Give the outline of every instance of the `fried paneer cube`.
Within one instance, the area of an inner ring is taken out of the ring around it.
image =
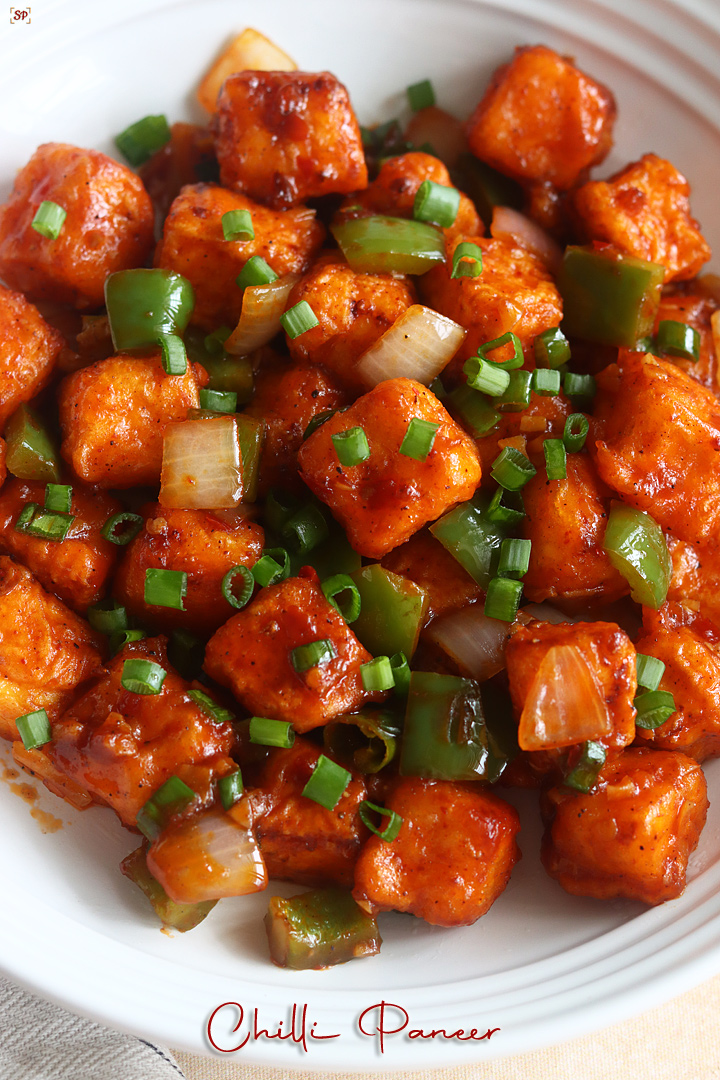
[[[532,542],[529,568],[523,580],[524,593],[533,603],[557,597],[562,600],[592,599],[601,603],[608,603],[629,593],[628,583],[612,565],[603,546],[611,493],[599,479],[591,458],[585,453],[572,453],[567,456],[567,475],[565,480],[549,480],[540,462],[536,474],[522,490],[526,516],[522,522],[523,536]]]
[[[697,331],[699,338],[699,355],[697,360],[684,357],[672,356],[673,364],[716,394],[720,392],[712,320],[716,307],[715,303],[707,297],[686,292],[689,286],[679,285],[675,293],[670,286],[663,290],[658,311],[657,323],[664,321],[671,321],[683,323]]]
[[[402,378],[386,380],[358,399],[349,409],[330,418],[305,441],[299,453],[300,474],[316,496],[329,506],[346,531],[352,547],[361,554],[378,559],[402,543],[429,521],[434,520],[452,505],[470,498],[480,482],[480,465],[474,443],[452,419],[431,391],[414,380]],[[333,437],[361,426],[369,446],[369,456],[355,464],[342,466]],[[421,461],[400,449],[414,419],[437,425],[431,449]]]
[[[295,730],[301,733],[324,724],[335,716],[356,711],[367,702],[382,700],[387,694],[365,691],[361,674],[361,665],[370,661],[371,656],[358,641],[341,615],[325,598],[314,570],[305,567],[300,575],[262,589],[251,603],[222,626],[209,641],[205,655],[205,671],[222,685],[229,687],[241,703],[254,714],[292,722]],[[324,654],[319,663],[304,668],[305,659],[296,651],[314,643],[326,643]]]
[[[612,92],[580,71],[573,63],[545,46],[518,47],[511,62],[497,69],[487,91],[468,122],[468,140],[471,151],[479,158],[503,173],[526,185],[549,184],[562,191],[572,188],[592,166],[602,161],[611,148],[616,108]]]
[[[415,291],[409,278],[388,274],[361,273],[353,270],[337,256],[331,255],[316,262],[312,269],[295,285],[288,299],[288,308],[304,300],[309,304],[318,320],[318,325],[288,342],[291,356],[298,362],[321,364],[330,369],[344,384],[361,391],[367,386],[354,372],[355,365],[365,351],[371,347],[416,300]]]
[[[78,483],[72,484],[70,513],[74,517],[62,542],[47,540],[16,528],[16,523],[24,507],[33,502],[42,508],[45,497],[45,484],[12,477],[0,491],[0,548],[23,562],[33,573],[44,587],[77,611],[84,612],[89,605],[103,596],[117,559],[118,547],[102,537],[101,530],[109,518],[123,509],[118,501],[104,493],[92,493]]]
[[[15,724],[17,717],[43,708],[53,722],[70,702],[76,689],[102,665],[97,637],[88,625],[55,597],[46,592],[30,571],[7,556],[0,556],[0,736],[14,741],[19,738]]]
[[[270,878],[293,881],[305,885],[352,887],[355,866],[362,844],[369,834],[358,815],[359,804],[368,797],[367,785],[362,775],[354,774],[333,810],[329,810],[302,794],[321,754],[321,750],[307,740],[298,737],[290,749],[273,749],[248,795],[253,809],[254,829]]]
[[[193,286],[196,301],[190,321],[210,332],[224,325],[233,328],[240,317],[243,293],[235,281],[248,260],[256,256],[262,257],[279,276],[304,272],[323,241],[325,231],[313,210],[301,206],[284,212],[271,209],[243,195],[212,184],[199,184],[185,187],[173,202],[164,224],[163,235],[155,254],[155,265],[183,275]],[[224,214],[245,209],[251,214],[255,237],[249,240],[225,240],[222,219]]]
[[[382,566],[393,573],[406,577],[423,588],[428,596],[426,622],[449,612],[465,607],[483,596],[483,591],[466,570],[428,530],[421,530],[382,559]]]
[[[689,198],[690,188],[686,179],[670,162],[652,154],[646,154],[639,161],[629,165],[606,181],[593,181],[585,184],[572,195],[573,207],[583,236],[589,240],[610,243],[623,252],[643,260],[665,267],[665,281],[692,279],[711,256],[710,247],[701,235],[697,221],[691,216]]]
[[[115,577],[113,594],[143,626],[181,628],[203,635],[211,634],[236,611],[224,597],[221,586],[224,577],[232,567],[243,565],[250,569],[261,555],[264,538],[263,528],[233,511],[212,511],[168,508],[154,505],[147,510],[143,529],[126,548]],[[149,604],[144,601],[147,569],[165,569],[187,573],[187,588],[182,610]]]
[[[385,801],[385,806],[403,818],[398,837],[390,843],[373,835],[363,847],[356,867],[353,897],[368,911],[394,910],[410,913],[434,925],[447,926],[469,925],[485,914],[506,886],[513,867],[521,856],[515,839],[520,826],[516,810],[479,785],[424,780],[408,777],[396,781]]]
[[[277,358],[263,365],[255,377],[253,398],[245,413],[265,423],[265,437],[259,465],[258,490],[262,495],[274,487],[306,494],[306,489],[299,477],[297,456],[308,424],[319,413],[344,407],[350,402],[351,396],[339,383],[332,373],[315,364],[301,363],[290,365],[284,360]]]
[[[696,846],[706,818],[708,804],[705,778],[699,765],[683,753],[631,747],[604,766],[592,791],[583,795],[563,786],[549,789],[542,802],[547,824],[541,852],[544,868],[569,893],[601,899],[621,897],[655,905],[682,895],[689,856]]]
[[[151,638],[128,644],[108,663],[89,688],[53,725],[53,740],[47,751],[53,763],[98,800],[111,806],[125,825],[134,827],[137,814],[149,797],[174,773],[198,794],[198,808],[214,800],[214,779],[237,768],[228,756],[235,740],[231,722],[215,720],[187,694],[191,687],[168,665],[165,638]],[[122,685],[125,661],[141,658],[162,667],[167,673],[158,694],[134,693]]]
[[[512,632],[506,647],[506,663],[513,708],[519,720],[518,740],[521,750],[542,751],[576,745],[589,739],[600,741],[607,747],[617,748],[629,745],[635,734],[635,712],[633,701],[637,687],[635,650],[627,634],[615,623],[599,622],[558,623],[534,622],[526,626],[519,626]]]
[[[346,89],[332,74],[291,71],[260,72],[251,70],[236,73],[226,80],[218,98],[216,120],[216,147],[222,185],[276,209],[286,209],[310,198],[334,193],[344,194],[367,187],[367,171],[359,127]]]
[[[690,544],[670,535],[666,537],[672,560],[672,574],[666,599],[682,603],[688,608],[696,610],[720,628],[720,547],[712,541],[706,544]]]
[[[465,236],[449,242],[445,262],[436,265],[421,278],[420,289],[424,301],[436,310],[463,326],[469,332],[447,371],[459,374],[463,361],[476,353],[479,347],[509,332],[516,334],[525,346],[546,329],[559,325],[562,317],[562,300],[550,273],[539,257],[505,239]],[[452,261],[456,246],[467,240],[482,249],[483,269],[478,277],[452,277]]]
[[[118,354],[75,372],[64,379],[58,390],[59,415],[63,438],[61,453],[82,480],[103,488],[124,488],[142,484],[156,484],[160,478],[165,427],[171,422],[185,420],[188,409],[199,407],[199,389],[208,380],[204,368],[190,363],[184,375],[167,375],[164,370],[160,350],[154,350],[144,355]]]
[[[4,428],[6,421],[19,405],[32,399],[43,387],[49,379],[58,356],[65,345],[64,337],[43,319],[36,307],[27,301],[23,295],[0,286],[0,431]]]
[[[11,287],[20,290],[33,300],[49,300],[70,304],[81,310],[100,306],[104,301],[104,280],[113,272],[143,266],[152,246],[154,219],[151,201],[139,177],[126,167],[99,152],[60,143],[48,143],[40,146],[17,176],[9,201],[0,208],[0,277]],[[54,202],[65,210],[67,215],[56,239],[43,236],[31,226],[42,201]]]
[[[655,729],[637,729],[637,742],[668,750],[681,751],[699,762],[720,755],[720,630],[703,617],[677,603],[667,602],[659,611],[643,608],[643,631],[637,643],[638,652],[656,657],[666,665],[658,689],[672,693],[677,710],[665,722]]]
[[[714,395],[671,363],[653,356],[627,352],[622,356],[620,366],[607,368],[597,379],[602,392],[596,400],[595,416],[602,423],[594,446],[597,469],[602,480],[622,496],[624,501],[648,513],[665,529],[671,529],[681,540],[696,541],[712,538],[720,525],[720,404]]]

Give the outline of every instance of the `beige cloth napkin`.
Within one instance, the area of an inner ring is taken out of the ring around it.
[[[434,1080],[592,1080],[720,1080],[720,980],[719,976],[663,1006],[589,1036],[531,1053],[483,1064],[417,1072],[362,1073],[362,1080]],[[281,1069],[244,1065],[237,1054],[234,1060],[202,1058],[179,1051],[172,1051],[187,1080],[322,1080],[332,1074],[309,1071],[294,1073]],[[448,1051],[448,1066],[453,1061]]]

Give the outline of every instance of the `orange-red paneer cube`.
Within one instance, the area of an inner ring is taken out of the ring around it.
[[[506,662],[513,707],[519,721],[518,742],[522,750],[541,751],[576,745],[590,739],[614,748],[628,746],[635,734],[635,712],[633,701],[637,687],[635,650],[627,634],[614,623],[598,622],[558,623],[534,622],[526,626],[518,626],[511,635],[506,646]]]
[[[426,623],[439,616],[466,606],[482,597],[483,591],[470,575],[434,536],[428,530],[421,530],[382,559],[382,566],[393,573],[406,577],[423,588],[427,595]]]
[[[70,702],[76,688],[102,665],[97,637],[88,625],[54,596],[48,594],[28,570],[7,556],[0,556],[0,737],[12,740],[19,738],[15,724],[16,717],[44,708],[52,722]]]
[[[706,387],[716,393],[720,392],[720,385],[718,381],[717,360],[711,319],[716,309],[716,304],[705,296],[697,295],[686,295],[684,291],[689,286],[679,285],[677,294],[666,290],[661,297],[658,312],[656,328],[660,321],[674,321],[683,323],[695,329],[699,336],[699,356],[697,360],[684,357],[672,357],[672,363]]]
[[[671,530],[682,539],[692,541],[710,539],[720,527],[720,404],[714,395],[671,363],[653,356],[627,352],[621,358],[621,366],[607,368],[597,379],[601,392],[596,400],[595,415],[600,425],[594,446],[597,469],[602,480],[622,496],[624,501],[651,515],[663,528]]]
[[[545,330],[558,325],[562,318],[562,300],[547,267],[539,257],[507,240],[465,235],[448,243],[446,261],[436,265],[420,280],[420,290],[425,303],[461,325],[469,332],[447,370],[459,374],[463,360],[475,354],[479,347],[509,332],[516,334],[524,346]],[[482,249],[483,269],[478,277],[452,277],[452,260],[457,244],[466,241],[477,245]]]
[[[478,157],[506,175],[526,185],[547,184],[564,191],[573,187],[591,167],[604,159],[611,147],[616,108],[612,93],[551,49],[538,45],[517,48],[511,62],[498,68],[487,91],[468,122],[468,140],[471,151]]]
[[[342,388],[332,373],[317,365],[304,363],[289,365],[286,360],[278,358],[264,363],[255,377],[253,398],[245,413],[263,421],[265,425],[265,437],[259,465],[258,490],[262,495],[274,487],[307,493],[298,475],[297,455],[303,441],[304,432],[313,417],[323,412],[344,407],[351,399],[347,391]]]
[[[4,484],[7,474],[6,458],[7,456],[7,445],[4,439],[0,438],[0,488]]]
[[[262,589],[251,603],[222,626],[209,641],[205,655],[205,669],[210,676],[231,689],[240,702],[254,714],[291,722],[296,731],[303,732],[322,725],[337,715],[357,711],[365,702],[382,700],[386,694],[366,692],[362,683],[361,665],[370,661],[370,655],[358,641],[341,615],[326,599],[320,588],[317,576],[311,568],[304,568],[300,575]],[[306,670],[297,671],[293,661],[294,650],[316,642],[329,642],[333,656]]]
[[[401,378],[384,381],[358,399],[349,409],[332,417],[307,439],[298,454],[302,477],[317,497],[327,504],[346,531],[352,547],[361,554],[378,559],[407,539],[429,521],[434,520],[453,504],[469,499],[479,484],[481,472],[475,444],[452,419],[431,391],[415,380]],[[342,467],[332,437],[357,427],[364,429],[370,456],[356,464]],[[422,461],[399,451],[414,418],[437,426],[432,447]]]
[[[672,561],[672,574],[666,599],[683,603],[720,627],[720,549],[714,541],[706,544],[693,544],[681,541],[669,534],[666,538]]]
[[[298,362],[310,362],[326,366],[346,385],[361,391],[367,386],[354,372],[355,365],[366,350],[371,347],[416,300],[415,291],[410,279],[389,274],[367,274],[354,271],[335,254],[317,261],[312,269],[295,285],[288,299],[288,308],[304,300],[309,304],[318,320],[318,325],[288,342],[291,356]]]
[[[49,300],[71,304],[80,309],[99,307],[104,301],[104,287],[107,276],[113,272],[143,266],[153,243],[154,216],[151,201],[139,177],[129,169],[101,153],[60,143],[48,143],[40,146],[17,176],[9,201],[0,208],[0,276],[9,286],[21,290],[32,300]],[[67,215],[56,240],[43,236],[31,226],[42,201],[54,202],[65,210]]]
[[[185,420],[188,409],[199,407],[199,389],[207,380],[207,374],[199,365],[189,364],[184,375],[167,375],[164,370],[160,350],[153,351],[144,355],[118,354],[75,372],[64,379],[58,390],[58,409],[63,438],[61,450],[63,456],[84,481],[105,488],[124,488],[142,484],[157,484],[160,478],[165,427],[171,422]]]
[[[12,477],[0,491],[0,548],[19,559],[32,571],[43,586],[77,611],[82,612],[105,593],[108,580],[114,569],[119,548],[102,537],[101,530],[109,518],[123,509],[118,501],[102,492],[92,493],[77,483],[72,484],[70,512],[73,520],[64,539],[60,542],[47,540],[16,529],[15,525],[24,507],[31,502],[43,507],[46,484],[34,481],[25,481]]]
[[[567,455],[567,477],[562,480],[549,480],[542,464],[537,461],[538,471],[522,491],[525,513],[522,523],[523,536],[532,542],[529,568],[523,580],[524,595],[536,603],[551,598],[566,600],[592,599],[596,602],[607,603],[629,593],[629,584],[612,565],[603,546],[611,493],[599,479],[591,458],[582,452]]]
[[[224,325],[233,328],[240,318],[243,292],[235,281],[248,260],[255,256],[262,257],[279,276],[304,272],[323,241],[325,230],[317,220],[314,210],[302,207],[284,212],[272,210],[245,196],[211,184],[199,184],[184,188],[173,202],[164,224],[163,235],[155,254],[155,265],[183,275],[193,286],[196,301],[190,321],[210,332]],[[224,239],[222,220],[223,214],[239,210],[250,211],[255,237],[246,241]]]
[[[622,897],[654,905],[679,896],[684,890],[688,857],[696,846],[706,818],[708,803],[705,777],[698,763],[681,753],[631,747],[603,767],[595,787],[589,794],[577,793],[564,786],[551,789],[544,797],[544,813],[548,821],[542,845],[542,861],[548,873],[569,893],[603,899]]]
[[[307,885],[335,885],[352,888],[355,864],[362,844],[369,834],[358,815],[359,804],[368,797],[367,784],[361,775],[354,773],[334,809],[329,810],[302,794],[322,751],[306,739],[296,738],[292,748],[272,750],[253,787],[247,790],[253,811],[254,830],[270,878],[288,880]]]
[[[182,628],[203,635],[209,635],[233,614],[235,610],[224,597],[221,586],[224,577],[232,567],[242,565],[251,568],[261,555],[264,538],[263,530],[258,524],[230,511],[170,509],[154,505],[147,511],[143,529],[126,549],[115,577],[113,594],[143,626]],[[146,572],[149,567],[187,573],[187,590],[183,600],[183,610],[147,604],[144,599]]]
[[[6,421],[19,405],[32,399],[43,387],[49,379],[58,356],[65,345],[64,337],[43,319],[36,307],[27,301],[21,294],[0,286],[0,431],[4,428]]]
[[[720,630],[702,616],[674,602],[667,602],[659,611],[643,608],[643,630],[637,642],[637,652],[656,657],[666,665],[658,688],[673,695],[677,711],[656,729],[637,729],[637,738],[640,743],[667,750],[678,750],[700,762],[720,754]]]
[[[521,856],[515,839],[521,825],[516,810],[480,785],[424,780],[407,777],[395,782],[385,801],[385,806],[403,818],[398,837],[390,843],[374,835],[366,842],[357,863],[353,896],[360,905],[371,911],[394,910],[410,913],[434,925],[447,926],[469,925],[485,914],[506,886],[513,867]]]
[[[665,267],[665,281],[694,278],[711,256],[710,247],[701,235],[697,221],[691,216],[689,200],[690,187],[684,176],[668,161],[647,153],[639,161],[629,165],[606,181],[587,182],[573,194],[573,206],[583,237],[589,240],[611,243],[620,250],[635,257]]]
[[[132,642],[112,659],[91,686],[53,725],[53,740],[47,751],[55,765],[99,800],[111,806],[125,825],[134,827],[137,814],[149,797],[174,773],[198,794],[198,808],[215,800],[215,778],[237,769],[229,754],[235,740],[231,722],[215,720],[187,695],[191,687],[168,664],[164,637]],[[161,666],[167,673],[159,693],[142,695],[122,687],[124,661],[138,657]]]
[[[310,198],[334,193],[345,194],[367,186],[367,171],[359,127],[346,89],[332,74],[291,71],[260,72],[250,70],[231,75],[225,82],[218,98],[216,121],[216,147],[222,185],[276,209],[286,209]]]

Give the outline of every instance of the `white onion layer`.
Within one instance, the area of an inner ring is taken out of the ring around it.
[[[540,258],[554,275],[559,269],[563,256],[562,250],[555,240],[533,220],[509,207],[494,207],[490,231],[494,239],[508,239]]]
[[[406,377],[428,386],[452,359],[466,336],[466,330],[455,322],[422,305],[411,305],[382,336],[360,358],[355,369],[358,376],[370,389],[385,380]]]
[[[235,507],[239,502],[243,491],[241,454],[236,420],[232,415],[214,418],[189,420],[168,425],[164,433],[163,454],[159,503],[165,507],[187,509],[210,509]]]
[[[581,650],[573,645],[552,646],[542,659],[523,707],[518,730],[518,742],[521,749],[533,751],[566,747],[608,735],[612,729],[612,722],[605,699]]]
[[[269,343],[281,329],[280,318],[284,312],[290,292],[299,279],[299,274],[286,275],[267,285],[248,286],[244,289],[241,315],[236,328],[224,344],[225,351],[233,355],[244,356]]]
[[[432,620],[424,634],[453,659],[462,673],[482,683],[505,668],[505,646],[511,627],[509,623],[487,617],[484,613],[482,604],[475,604]]]

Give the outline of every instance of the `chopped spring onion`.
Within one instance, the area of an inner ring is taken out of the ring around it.
[[[558,369],[571,360],[570,346],[568,340],[559,327],[553,327],[540,334],[535,338],[534,347],[536,364],[541,368]]]
[[[537,394],[544,396],[555,396],[560,393],[561,383],[561,375],[559,371],[548,368],[536,368],[532,374],[532,390]]]
[[[221,588],[223,596],[230,605],[239,610],[245,607],[251,598],[254,590],[255,579],[251,570],[244,565],[235,565],[229,569],[222,579]],[[235,588],[236,583],[241,581],[241,586],[236,594]]]
[[[240,288],[245,289],[251,287],[268,285],[278,280],[278,275],[261,256],[254,255],[245,264],[242,270],[236,279],[236,283]]]
[[[250,742],[254,744],[283,748],[289,748],[293,746],[295,739],[295,733],[290,722],[282,721],[270,718],[254,716],[250,718],[249,729]]]
[[[546,472],[548,480],[562,480],[567,478],[567,453],[565,445],[562,439],[545,439],[543,445],[546,467]]]
[[[183,600],[187,593],[187,572],[148,567],[145,572],[144,593],[144,602],[149,605],[181,610],[185,610]]]
[[[22,533],[25,533],[39,507],[37,503],[32,502],[24,505],[21,510],[15,522],[15,530]]]
[[[396,812],[372,803],[364,799],[357,810],[364,825],[373,833],[388,843],[396,840],[404,819]],[[370,817],[371,813],[378,814],[382,817],[388,819],[383,829],[377,828]]]
[[[40,709],[18,717],[15,722],[19,734],[25,748],[29,750],[45,745],[52,739],[51,725],[45,709]]]
[[[348,624],[354,622],[361,613],[361,602],[360,591],[351,577],[346,574],[338,574],[326,579],[321,586],[323,593],[328,601],[342,616]],[[338,598],[344,594],[350,594],[342,603]]]
[[[637,695],[634,700],[634,704],[637,711],[636,720],[636,726],[645,729],[655,729],[663,724],[677,711],[673,695],[669,691],[654,690]]]
[[[499,397],[508,389],[510,382],[510,372],[491,361],[484,360],[478,356],[468,358],[463,365],[463,372],[466,376],[468,386],[474,390],[482,392],[492,396]]]
[[[281,315],[280,322],[287,335],[293,340],[315,327],[319,325],[319,321],[312,308],[307,301],[301,300]]]
[[[447,404],[474,433],[478,437],[487,433],[495,427],[500,419],[500,415],[492,406],[483,395],[467,385],[461,385],[452,390],[447,396]]]
[[[258,586],[265,587],[277,583],[287,578],[290,573],[290,559],[286,550],[279,548],[264,549],[262,556],[253,566],[251,572]]]
[[[119,652],[128,644],[137,641],[141,640],[147,636],[142,629],[134,629],[124,628],[113,631],[110,635],[108,644],[111,656],[115,656]]]
[[[445,236],[441,230],[429,222],[377,215],[346,220],[339,224],[332,226],[331,231],[351,268],[358,273],[393,273],[421,275],[434,265],[445,260]]]
[[[370,388],[385,380],[403,377],[411,378],[428,386],[447,365],[459,348],[467,332],[462,326],[425,306],[415,304],[410,306],[376,342],[361,356],[355,367],[355,373]]]
[[[483,359],[488,359],[488,353],[512,344],[513,351],[511,355],[503,360],[492,361],[506,370],[510,371],[521,368],[524,362],[524,357],[520,340],[513,332],[507,332],[499,337],[485,343],[477,349],[477,355]]]
[[[190,419],[169,424],[165,427],[159,503],[165,507],[188,509],[214,509],[235,507],[240,501],[243,491],[243,473],[237,421],[234,416],[220,416],[207,419]]]
[[[87,618],[92,628],[101,633],[109,635],[118,630],[128,629],[128,617],[126,608],[118,603],[116,599],[100,600],[87,608]]]
[[[410,421],[399,449],[400,453],[421,462],[425,461],[432,450],[439,424],[430,422],[414,416]]]
[[[389,659],[394,681],[394,690],[396,695],[403,697],[407,696],[410,685],[411,671],[408,660],[404,652],[400,651],[392,655]]]
[[[75,518],[73,515],[64,513],[51,513],[35,504],[28,505],[36,507],[29,520],[23,522],[20,531],[28,535],[52,542],[63,542]],[[20,517],[14,528],[18,529]]]
[[[360,670],[363,687],[369,693],[381,692],[394,688],[394,676],[389,656],[379,656],[361,665]]]
[[[501,412],[521,412],[530,404],[532,381],[532,372],[525,370],[511,370],[510,375],[510,381],[505,391],[495,399],[494,404]]]
[[[469,277],[473,278],[479,276],[482,271],[482,251],[479,246],[470,242],[462,242],[457,245],[453,254],[451,278]]]
[[[370,448],[365,431],[360,425],[356,427],[334,434],[331,437],[340,464],[346,467],[352,467],[370,458]]]
[[[237,392],[225,392],[207,389],[200,389],[199,394],[200,409],[226,414],[232,414],[236,412],[237,406]]]
[[[126,691],[142,695],[156,695],[160,693],[167,673],[161,666],[149,660],[143,658],[133,657],[124,661],[121,677],[121,684]]]
[[[506,577],[495,577],[488,584],[484,608],[484,613],[487,617],[510,623],[514,621],[518,610],[523,588],[522,582]]]
[[[278,278],[275,274],[270,283],[256,284],[246,288],[243,294],[241,314],[237,325],[230,336],[225,342],[225,351],[234,356],[245,356],[270,342],[281,330],[281,317],[284,312],[290,292],[299,279],[299,275],[292,274]]]
[[[58,238],[68,213],[64,208],[52,201],[42,201],[31,223],[31,227],[37,232],[48,239],[54,240]]]
[[[589,432],[589,422],[586,416],[581,413],[572,413],[566,420],[562,437],[565,447],[568,452],[579,452],[584,447],[587,436]]]
[[[187,370],[187,355],[184,343],[180,336],[172,334],[165,334],[160,336],[159,341],[161,347],[163,367],[166,373],[170,375],[184,375]]]
[[[218,782],[218,791],[221,804],[224,810],[229,810],[241,797],[243,793],[243,783],[241,769],[237,770],[220,778]]]
[[[416,194],[413,207],[413,218],[417,221],[429,222],[441,228],[449,228],[456,220],[460,202],[460,193],[456,188],[438,184],[429,180],[425,180],[420,185]]]
[[[301,794],[329,810],[334,809],[351,780],[351,773],[321,753],[318,759],[314,769]]]
[[[235,718],[233,713],[218,704],[207,694],[197,689],[189,689],[188,695],[202,711],[218,724],[231,722]]]
[[[136,537],[143,527],[143,518],[139,515],[128,512],[122,512],[112,516],[106,521],[101,530],[102,537],[117,546],[124,546],[128,544]]]
[[[666,666],[663,661],[653,656],[637,653],[636,658],[636,669],[638,686],[650,691],[657,691]]]
[[[71,508],[72,490],[72,486],[47,483],[45,490],[44,507],[46,511],[65,513],[70,512]]]
[[[435,105],[436,101],[433,85],[429,79],[424,79],[407,87],[407,94],[410,106],[413,112]]]
[[[221,221],[224,239],[228,241],[247,241],[256,237],[250,211],[246,209],[237,209],[225,212],[222,216]]]
[[[486,515],[487,519],[496,524],[510,527],[516,525],[526,516],[522,496],[518,490],[512,491],[499,486],[487,507]]]
[[[505,447],[492,463],[491,474],[500,486],[511,491],[516,491],[522,488],[536,473],[536,469],[524,454],[513,447]]]
[[[303,555],[311,551],[328,538],[329,530],[325,517],[318,507],[312,503],[308,503],[286,520],[282,530],[282,536],[289,548],[298,554]]]
[[[598,775],[606,760],[607,754],[606,748],[599,742],[588,740],[582,746],[581,756],[571,770],[566,773],[563,781],[565,785],[583,793],[588,793],[596,783]]]
[[[197,798],[196,792],[186,784],[177,775],[173,775],[161,785],[139,811],[136,818],[136,825],[146,838],[152,842],[157,838],[166,826],[173,815],[183,810]]]
[[[700,354],[700,334],[696,329],[682,322],[670,320],[661,320],[658,325],[656,340],[657,346],[662,354],[684,358],[693,361],[698,361]]]
[[[649,514],[619,503],[612,507],[609,515],[603,544],[612,564],[630,584],[632,600],[657,610],[665,601],[672,572],[672,561],[662,530]]]
[[[147,116],[130,125],[115,138],[115,144],[132,166],[140,166],[155,153],[171,140],[171,133],[165,114]]]
[[[295,648],[291,652],[291,662],[294,669],[299,674],[318,666],[328,663],[338,656],[333,643],[330,639],[321,639]]]
[[[593,376],[589,375],[583,375],[570,372],[566,372],[563,376],[563,390],[568,397],[572,397],[590,399],[594,397],[596,393],[596,382]]]
[[[532,545],[531,539],[522,539],[508,538],[501,543],[497,573],[498,577],[515,578],[522,578],[528,570]]]

